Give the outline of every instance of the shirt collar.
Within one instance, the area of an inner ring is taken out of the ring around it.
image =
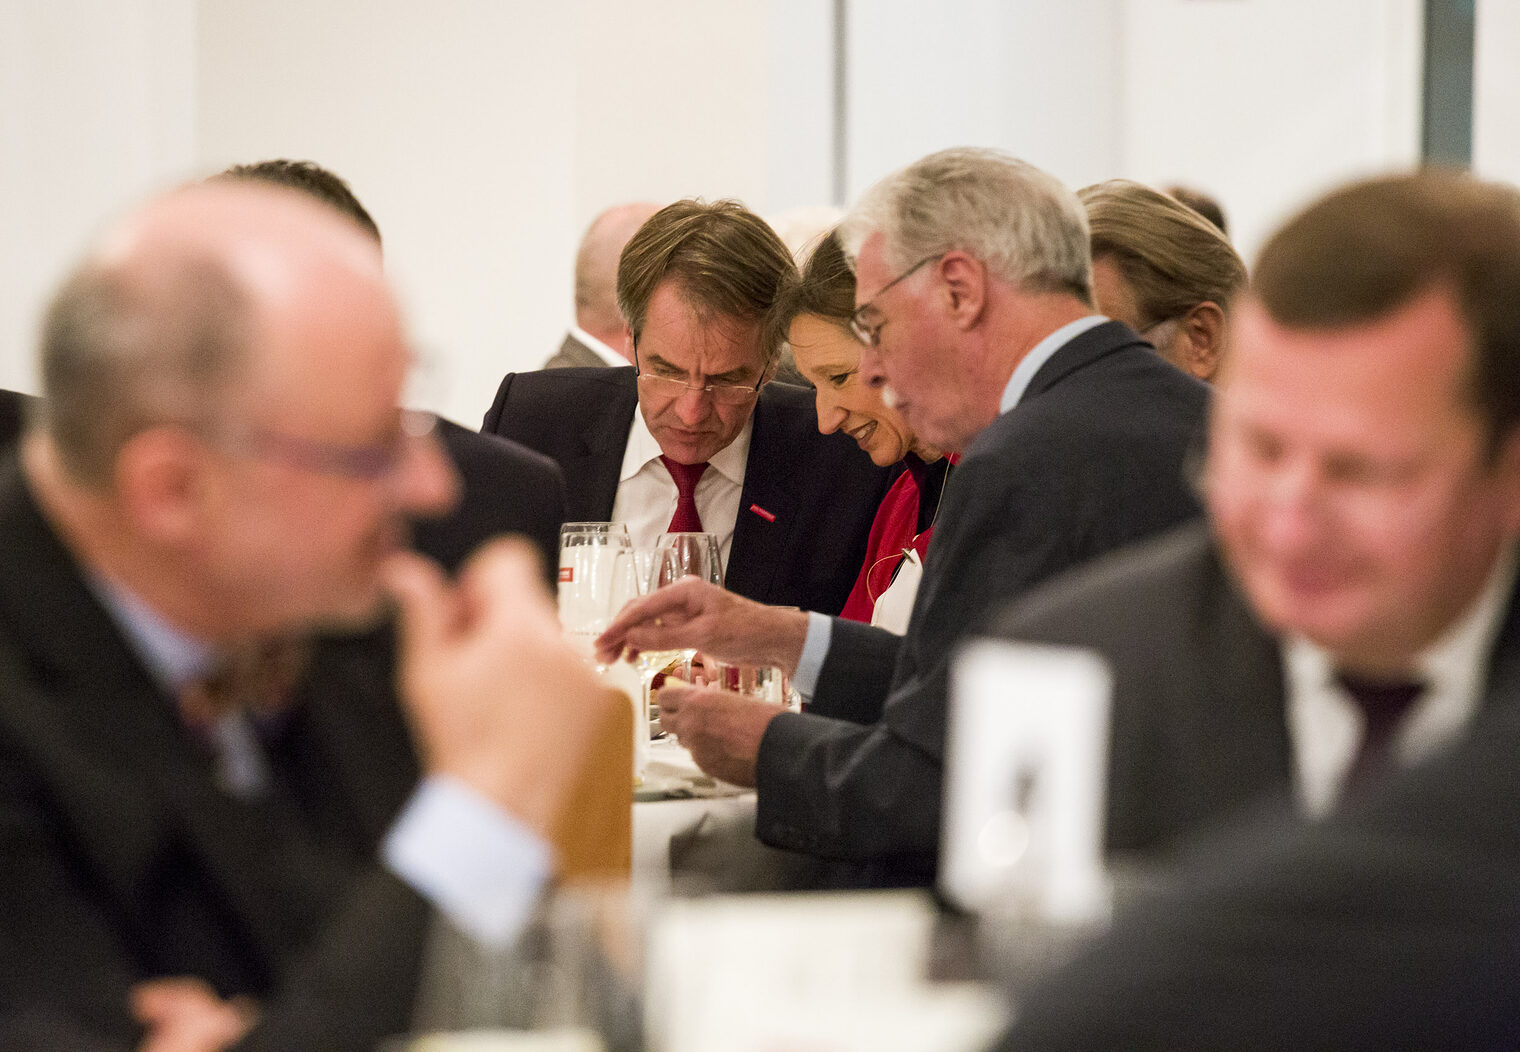
[[[625,482],[638,474],[647,464],[661,456],[661,450],[646,425],[641,408],[636,404],[619,478],[620,482]],[[753,411],[741,431],[730,444],[714,455],[709,462],[710,469],[717,471],[730,481],[739,485],[743,483],[752,436]]]
[[[1109,320],[1102,315],[1090,315],[1069,323],[1046,336],[1025,355],[1013,372],[1003,392],[1000,404],[1000,412],[1007,412],[1019,403],[1038,370],[1063,346],[1083,333]]]
[[[212,645],[172,626],[143,600],[124,586],[98,572],[90,571],[86,576],[92,590],[160,686],[173,695],[186,683],[207,673],[216,658]]]
[[[607,365],[615,367],[627,366],[631,364],[626,357],[596,337],[578,326],[572,326],[570,332],[573,337],[583,345],[601,358]]]
[[[1411,663],[1411,673],[1435,689],[1447,689],[1475,700],[1481,693],[1487,664],[1485,660],[1503,620],[1507,600],[1513,592],[1517,567],[1517,545],[1511,542],[1500,554],[1482,591],[1467,611]],[[1328,683],[1336,672],[1334,658],[1328,651],[1299,636],[1289,636],[1285,645],[1289,668],[1310,682]]]

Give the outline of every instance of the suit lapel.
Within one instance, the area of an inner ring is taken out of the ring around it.
[[[1508,604],[1488,657],[1486,679],[1480,709],[1485,711],[1520,705],[1520,575],[1516,575],[1516,583],[1512,588]]]
[[[1026,398],[1035,396],[1061,381],[1065,377],[1101,358],[1128,347],[1145,350],[1147,346],[1135,333],[1121,322],[1108,321],[1081,333],[1060,348],[1039,368],[1031,379],[1025,394]]]
[[[727,590],[764,602],[770,602],[777,576],[783,571],[783,562],[790,534],[797,520],[793,479],[796,464],[793,452],[799,445],[795,431],[799,424],[810,428],[812,423],[798,420],[763,390],[754,413],[752,435],[725,581]]]
[[[612,385],[612,393],[589,401],[589,411],[581,426],[567,425],[575,436],[574,442],[560,460],[567,487],[567,515],[570,521],[605,521],[611,518],[629,433],[637,403],[636,374],[632,368],[616,368],[596,376],[595,383]]]

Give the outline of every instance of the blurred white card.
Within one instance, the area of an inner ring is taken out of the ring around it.
[[[1036,919],[1057,924],[1086,924],[1101,919],[1108,905],[1103,846],[1111,678],[1103,659],[1087,650],[981,640],[964,647],[953,665],[946,759],[945,804],[939,883],[949,899],[970,910],[1006,910],[1012,902]]]

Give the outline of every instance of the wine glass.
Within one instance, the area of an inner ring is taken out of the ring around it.
[[[656,544],[657,548],[669,549],[675,551],[679,570],[678,576],[698,576],[720,587],[723,585],[723,573],[717,537],[710,533],[684,532],[667,532],[659,535]]]
[[[594,663],[594,641],[608,626],[614,614],[628,596],[618,594],[618,559],[621,554],[631,551],[632,543],[625,527],[619,523],[578,523],[573,525],[591,528],[561,532],[558,578],[558,604],[561,627],[572,646],[590,662]]]

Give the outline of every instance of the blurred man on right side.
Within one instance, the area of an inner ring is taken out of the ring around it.
[[[1514,806],[1520,786],[1520,626],[1513,597],[1520,518],[1520,193],[1458,175],[1428,173],[1356,184],[1311,206],[1267,243],[1238,317],[1213,416],[1205,485],[1212,523],[1054,584],[1007,614],[1000,631],[1011,638],[1097,647],[1115,667],[1115,744],[1152,742],[1150,752],[1218,766],[1249,782],[1275,766],[1291,777],[1301,811],[1330,817],[1308,826],[1281,816],[1198,851],[1184,886],[1131,917],[1082,961],[1022,1002],[1010,1048],[1268,1048],[1513,1047],[1520,1032],[1520,827]],[[1159,763],[1133,808],[1185,807]],[[1264,730],[1255,742],[1219,732],[1243,720]]]

